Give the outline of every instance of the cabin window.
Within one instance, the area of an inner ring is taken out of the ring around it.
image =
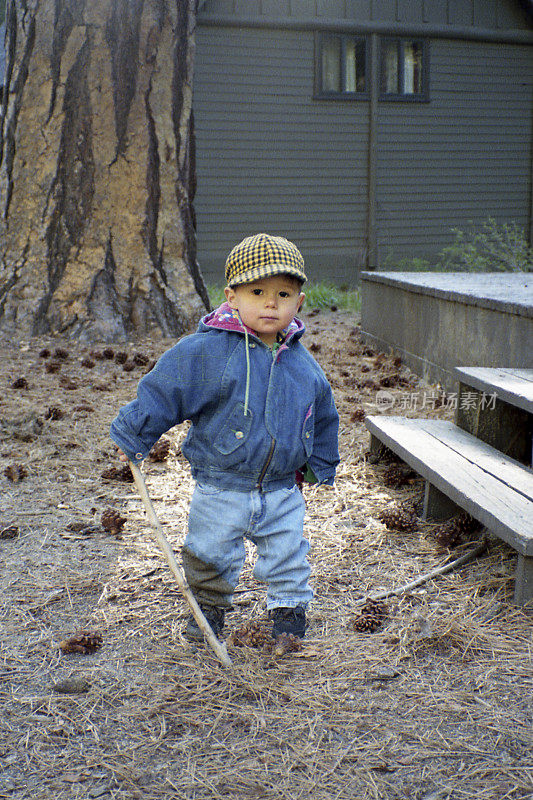
[[[424,40],[407,39],[383,38],[381,42],[381,91],[380,98],[384,100],[405,100],[424,101],[428,99],[428,61],[427,44]]]
[[[323,97],[352,97],[356,95],[364,95],[367,91],[367,44],[366,37],[335,34],[320,34],[317,41],[317,56],[316,95]]]

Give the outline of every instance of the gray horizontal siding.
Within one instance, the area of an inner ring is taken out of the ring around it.
[[[328,263],[328,277],[346,280],[346,269],[355,271],[364,254],[367,185],[366,165],[368,105],[313,101],[314,36],[310,33],[202,27],[197,30],[197,53],[194,98],[198,161],[198,185],[196,205],[200,264],[207,280],[220,279],[226,253],[242,237],[261,230],[291,236],[301,249],[312,275]]]
[[[384,103],[379,104],[378,210],[378,239],[381,256],[405,257],[415,255],[431,258],[451,240],[450,227],[467,228],[470,221],[479,223],[490,215],[500,221],[514,221],[525,230],[528,226],[531,183],[531,119],[533,76],[533,49],[525,47],[440,40],[431,43],[431,100],[429,104],[406,108]]]
[[[293,237],[302,250],[312,276],[348,281],[366,255],[368,101],[339,102],[313,100],[313,35],[309,32],[257,29],[208,28],[198,29],[195,97],[198,155],[198,191],[196,203],[200,262],[208,280],[220,275],[225,256],[236,241],[260,229]],[[483,43],[439,39],[430,43],[430,103],[379,102],[377,146],[377,217],[380,259],[388,257],[422,256],[433,260],[440,249],[451,241],[451,227],[467,228],[469,221],[480,222],[490,216],[528,227],[531,189],[531,122],[533,67],[533,47]]]

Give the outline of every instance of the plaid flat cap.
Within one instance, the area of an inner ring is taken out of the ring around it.
[[[287,274],[293,276],[303,282],[307,280],[304,270],[304,259],[296,246],[284,237],[260,233],[246,238],[232,249],[227,259],[225,267],[225,277],[228,286],[235,286],[251,282],[255,280],[281,274]]]

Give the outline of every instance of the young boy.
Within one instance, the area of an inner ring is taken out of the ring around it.
[[[139,383],[137,399],[122,408],[111,426],[111,436],[122,452],[121,457],[141,462],[162,433],[188,418],[192,424],[182,448],[196,482],[189,513],[188,531],[181,554],[187,581],[216,635],[221,633],[245,557],[244,536],[257,546],[254,576],[268,585],[267,605],[275,636],[284,632],[304,637],[306,624],[305,611],[313,595],[308,582],[310,569],[306,556],[310,545],[303,536],[304,502],[295,482],[295,474],[300,471],[309,482],[332,485],[338,461],[338,416],[329,384],[320,367],[300,342],[305,326],[295,316],[303,304],[304,261],[297,247],[285,238],[261,233],[245,239],[230,252],[225,268],[227,302],[201,320],[197,332],[178,341]],[[185,627],[188,638],[203,638],[193,616]]]

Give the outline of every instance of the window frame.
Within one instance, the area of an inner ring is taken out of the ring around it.
[[[380,35],[379,40],[379,102],[388,102],[426,103],[430,101],[429,66],[429,39],[422,37]],[[405,49],[405,43],[415,43],[421,45],[422,51],[421,63],[422,67],[422,90],[418,93],[407,93],[403,92]],[[386,43],[393,43],[397,45],[398,61],[398,79],[399,83],[398,92],[385,92],[383,88],[385,83],[385,70],[384,47]]]
[[[369,36],[365,34],[340,33],[328,31],[316,31],[315,36],[315,60],[314,99],[323,100],[349,101],[358,100],[368,100],[370,95],[369,89],[370,69],[371,62],[370,53],[371,42]],[[341,86],[345,84],[346,68],[346,44],[348,40],[360,40],[364,42],[365,50],[365,91],[330,90],[324,89],[322,84],[323,80],[322,62],[323,42],[329,38],[337,38],[340,42],[341,48],[340,71],[340,80]]]

